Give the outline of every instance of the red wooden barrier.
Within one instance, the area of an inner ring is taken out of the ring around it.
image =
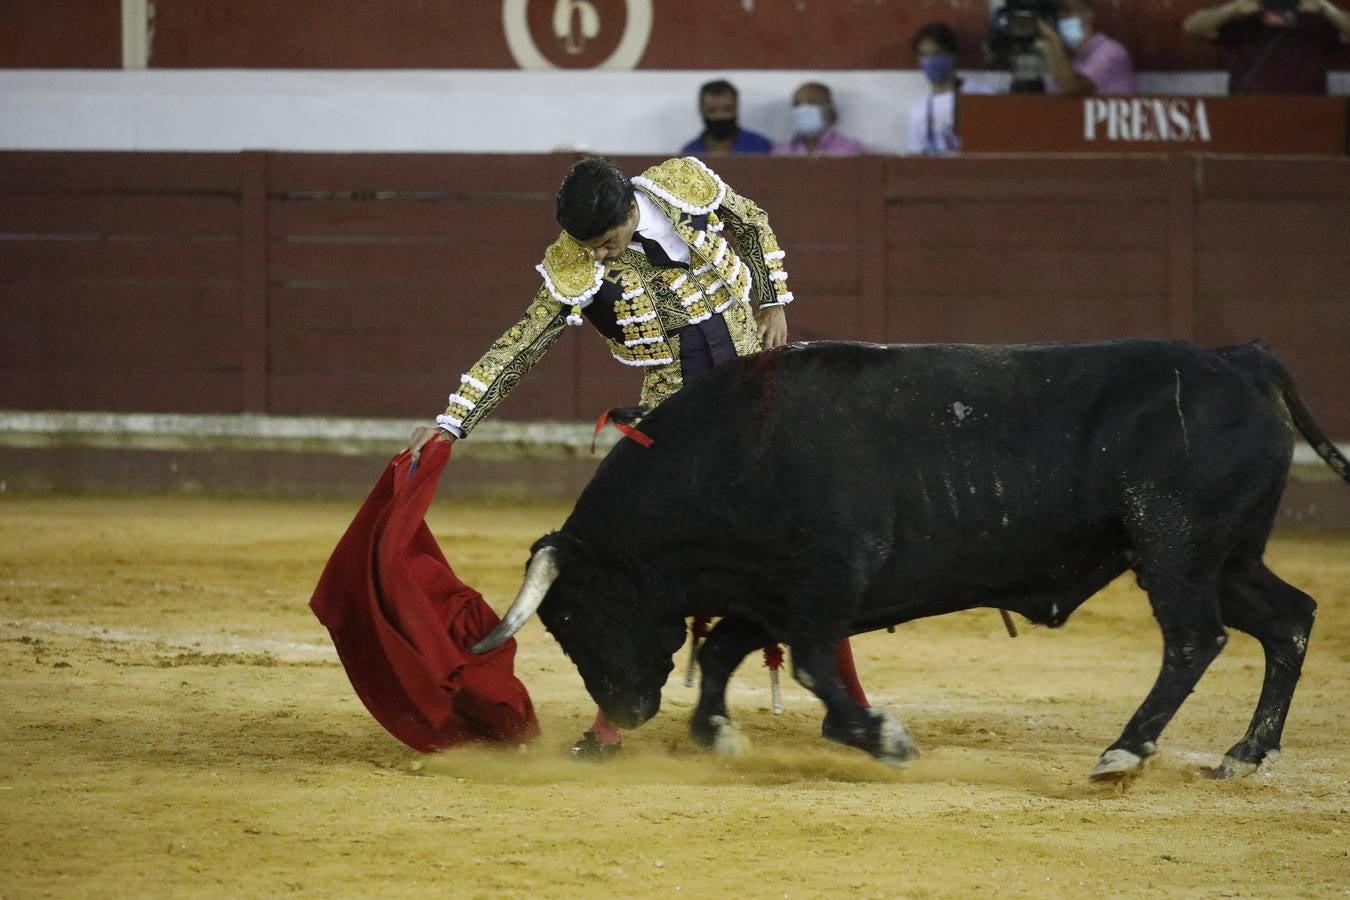
[[[538,286],[533,266],[555,235],[551,198],[571,156],[0,153],[0,408],[126,410],[430,417],[439,411],[458,376],[522,310]],[[729,183],[767,208],[785,246],[797,302],[788,313],[793,337],[910,341],[1026,341],[1169,335],[1212,345],[1266,337],[1295,372],[1309,402],[1337,437],[1350,437],[1350,410],[1342,400],[1350,375],[1350,316],[1346,316],[1350,263],[1341,239],[1350,227],[1350,161],[1166,156],[1028,158],[731,159],[714,164]],[[581,420],[636,397],[638,374],[613,362],[595,334],[572,328],[497,414],[504,418]],[[620,159],[634,173],[650,159]]]

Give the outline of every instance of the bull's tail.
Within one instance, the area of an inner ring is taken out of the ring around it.
[[[1271,352],[1265,342],[1257,341],[1244,345],[1222,348],[1216,352],[1230,360],[1256,366],[1278,390],[1290,415],[1293,424],[1317,454],[1328,466],[1346,482],[1350,484],[1350,461],[1343,455],[1324,431],[1302,399],[1289,372]]]

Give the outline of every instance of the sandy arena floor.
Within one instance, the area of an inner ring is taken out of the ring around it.
[[[421,759],[382,731],[358,702],[306,601],[324,561],[357,504],[177,499],[0,498],[0,897],[83,896],[752,896],[1331,896],[1350,890],[1350,534],[1275,540],[1272,567],[1320,601],[1320,614],[1277,766],[1244,780],[1214,783],[1204,775],[1245,728],[1258,694],[1262,665],[1256,642],[1237,634],[1163,737],[1161,757],[1128,789],[1090,786],[1085,775],[1145,694],[1158,668],[1160,640],[1143,595],[1122,580],[1087,605],[1063,631],[1031,629],[1010,641],[993,610],[931,620],[855,641],[860,670],[875,702],[901,714],[926,755],[901,773],[820,739],[818,703],[786,679],[786,715],[770,715],[765,670],[747,665],[733,684],[731,700],[754,751],[734,761],[706,756],[684,734],[694,693],[673,676],[661,716],[629,737],[624,758],[603,766],[573,763],[564,752],[594,711],[574,670],[537,622],[522,632],[518,668],[539,709],[544,736],[525,751],[464,750]],[[512,595],[529,543],[566,517],[563,506],[440,506],[430,522],[461,575],[500,606]]]

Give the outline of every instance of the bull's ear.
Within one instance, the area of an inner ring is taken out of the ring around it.
[[[503,619],[491,633],[471,648],[474,654],[483,654],[498,647],[515,635],[534,614],[560,572],[556,550],[552,547],[543,547],[533,554],[527,568],[523,584]]]

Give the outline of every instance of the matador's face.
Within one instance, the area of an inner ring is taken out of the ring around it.
[[[581,247],[587,251],[595,261],[607,263],[616,259],[632,241],[638,225],[640,216],[636,199],[630,206],[628,217],[621,223],[603,234],[585,241],[578,241]]]

